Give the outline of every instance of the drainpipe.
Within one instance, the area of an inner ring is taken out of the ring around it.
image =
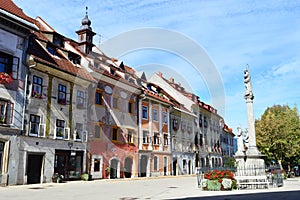
[[[25,129],[24,127],[25,121],[24,123],[25,119],[25,113],[26,103],[27,95],[28,75],[29,69],[36,66],[37,65],[35,61],[35,64],[28,66],[28,70],[25,76],[24,94],[23,102],[22,117],[22,132],[23,134]]]

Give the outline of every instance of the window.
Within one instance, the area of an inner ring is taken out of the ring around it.
[[[158,121],[158,110],[157,109],[153,109],[153,119],[154,121]]]
[[[143,106],[142,109],[142,118],[144,119],[148,119],[148,107],[147,106]]]
[[[118,141],[119,128],[115,127],[113,127],[112,130],[112,141]]]
[[[144,130],[143,133],[143,144],[149,144],[150,142],[149,132]]]
[[[80,90],[78,90],[77,93],[77,97],[76,102],[77,108],[83,108],[84,106],[84,92]]]
[[[167,123],[168,122],[167,113],[165,112],[163,112],[163,123]]]
[[[103,105],[103,92],[102,92],[98,90],[96,90],[95,97],[95,104],[98,105]]]
[[[131,114],[133,114],[134,109],[132,108],[134,108],[133,101],[129,101],[128,104],[128,112]]]
[[[33,76],[32,94],[32,97],[41,98],[42,96],[42,88],[43,80],[42,78],[37,76]]]
[[[132,130],[128,130],[127,137],[127,142],[130,143],[134,143],[134,138],[133,131]]]
[[[158,171],[158,157],[156,156],[154,156],[154,171]]]
[[[48,52],[53,55],[56,55],[56,48],[48,43],[46,49],[47,47]]]
[[[31,114],[30,117],[30,135],[32,134],[36,136],[37,136],[39,131],[40,117],[37,115],[35,115]]]
[[[66,105],[66,86],[59,84],[58,87],[58,103],[64,105]]]
[[[202,127],[202,114],[199,114],[199,126]]]
[[[57,119],[56,122],[56,137],[61,139],[62,138],[64,137],[64,132],[65,122],[66,121]]]
[[[164,134],[164,145],[167,146],[168,144],[168,134]]]
[[[153,140],[153,144],[155,145],[159,145],[159,133],[155,132],[157,133],[154,133]]]
[[[13,115],[13,104],[11,102],[2,100],[0,98],[0,124],[7,124],[11,123],[11,119]]]
[[[207,120],[206,116],[204,116],[204,127],[207,128],[208,127]]]
[[[94,137],[97,138],[101,138],[103,132],[102,125],[103,124],[97,123],[96,122],[94,129],[95,127],[94,132],[95,130],[94,135]]]
[[[199,147],[198,134],[197,132],[194,139],[194,142],[195,146]]]
[[[81,123],[76,123],[74,134],[73,138],[75,139],[73,140],[81,140],[82,138],[83,128],[83,124]]]
[[[100,159],[94,159],[94,172],[99,172],[100,170]]]
[[[118,109],[119,107],[119,98],[117,97],[113,97],[113,107],[114,109]]]
[[[176,132],[178,130],[179,126],[178,120],[177,119],[173,119],[173,128]]]
[[[173,146],[173,151],[177,150],[177,142],[175,138],[173,138],[173,143],[172,148]]]
[[[110,72],[112,75],[116,75],[116,73],[114,69],[110,68]]]
[[[3,72],[9,74],[13,79],[17,79],[18,77],[18,73],[19,59],[18,57],[14,57],[10,55],[6,54],[2,52],[0,52],[0,73]]]

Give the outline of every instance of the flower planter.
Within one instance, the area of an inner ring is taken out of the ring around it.
[[[212,171],[204,173],[204,178],[201,182],[201,186],[202,190],[217,191],[231,190],[236,188],[236,180],[234,179],[234,175],[232,172],[225,170],[215,170],[213,171]]]

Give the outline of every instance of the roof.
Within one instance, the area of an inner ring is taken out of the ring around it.
[[[163,77],[161,72],[159,72],[158,75],[167,83],[179,92],[188,98],[192,101],[199,105],[201,107],[209,111],[210,112],[218,115],[217,110],[210,105],[206,104],[203,102],[199,100],[199,96],[196,95],[196,94],[186,91],[185,90],[179,83],[175,83],[173,78],[170,78],[170,80],[167,80],[167,79]]]
[[[158,100],[166,103],[169,104],[173,105],[173,103],[168,99],[160,95],[159,94],[144,88],[144,91],[147,96],[148,94],[148,96]]]
[[[73,63],[65,58],[60,51],[57,51],[57,56],[54,56],[47,52],[47,50],[39,43],[39,39],[40,33],[35,33],[36,39],[33,39],[31,43],[28,48],[28,53],[32,55],[36,62],[42,63],[48,65],[48,66],[56,69],[84,79],[95,82],[94,78],[83,68],[75,66]],[[44,42],[44,37],[43,40]]]
[[[25,14],[22,9],[17,6],[12,0],[1,0],[0,7],[2,9],[12,14],[29,22],[34,23],[35,21],[35,20]]]

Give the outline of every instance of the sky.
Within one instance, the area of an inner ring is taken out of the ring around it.
[[[254,97],[253,107],[255,119],[259,119],[266,109],[276,104],[282,105],[287,104],[291,107],[300,106],[300,0],[192,0],[149,0],[145,1],[133,0],[71,0],[53,0],[49,1],[41,0],[13,0],[29,16],[33,18],[40,16],[59,33],[77,41],[77,36],[75,31],[79,30],[83,18],[88,6],[88,16],[92,23],[91,28],[97,33],[94,37],[94,43],[104,51],[114,49],[120,49],[131,43],[138,42],[140,37],[148,39],[157,45],[152,46],[141,42],[135,49],[128,47],[126,52],[121,55],[109,55],[122,60],[125,64],[134,68],[138,71],[145,71],[148,78],[154,73],[161,71],[166,79],[172,77],[188,90],[198,95],[202,101],[215,107],[225,119],[226,124],[235,132],[238,125],[243,129],[247,128],[247,109],[244,97],[245,88],[243,77],[244,70],[246,66],[250,72]],[[131,38],[119,42],[120,44],[107,49],[109,43],[125,33],[130,33]],[[162,30],[161,34],[151,34],[150,29]],[[132,34],[134,30],[145,30],[142,35]],[[219,97],[224,101],[224,105],[214,104]],[[225,96],[220,96],[218,91],[222,89]],[[219,85],[218,89],[210,86],[214,84]],[[213,66],[208,67],[207,62],[211,62]],[[171,35],[165,34],[172,31]],[[183,36],[187,40],[181,40]]]

